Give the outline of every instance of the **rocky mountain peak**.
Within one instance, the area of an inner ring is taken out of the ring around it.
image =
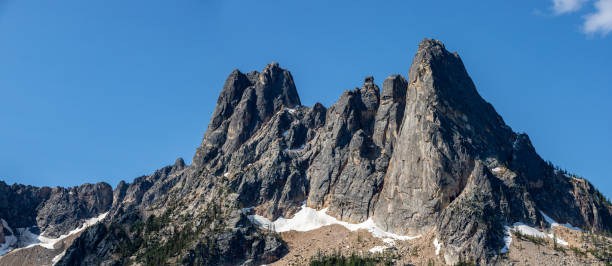
[[[448,51],[440,40],[426,39],[420,43],[406,79],[400,75],[389,76],[383,82],[381,91],[371,76],[365,78],[361,87],[344,91],[336,103],[327,108],[318,103],[311,107],[302,106],[291,73],[276,63],[269,63],[263,70],[243,73],[236,69],[227,77],[207,130],[190,167],[180,158],[173,164],[130,182],[121,182],[110,196],[108,187],[86,185],[81,189],[33,189],[23,186],[10,188],[1,182],[0,195],[0,213],[16,225],[23,217],[51,229],[65,223],[60,219],[68,214],[52,215],[50,207],[27,203],[41,197],[63,208],[62,202],[83,201],[74,212],[97,213],[113,202],[105,222],[89,228],[68,249],[58,265],[121,264],[128,262],[144,264],[164,263],[226,265],[244,264],[248,265],[267,264],[285,256],[288,247],[271,228],[257,228],[265,218],[273,221],[281,217],[292,220],[297,211],[313,208],[343,222],[356,224],[366,222],[378,230],[414,239],[428,248],[434,243],[436,263],[454,264],[461,258],[474,258],[478,264],[495,264],[504,245],[505,229],[518,223],[538,229],[547,226],[544,213],[557,221],[596,231],[612,231],[612,206],[585,180],[566,176],[540,158],[526,135],[514,133],[490,104],[479,95],[459,56]],[[5,210],[4,202],[13,201],[13,194],[19,194],[20,202]],[[17,212],[22,206],[42,206],[40,211]],[[246,215],[259,215],[257,223]],[[300,225],[318,222],[300,220]]]
[[[184,169],[186,166],[185,162],[184,162],[183,158],[179,157],[175,162],[173,166],[172,167],[172,172],[176,172]]]
[[[201,146],[194,157],[194,162],[199,165],[215,156],[220,152],[227,153],[234,151],[252,135],[278,111],[284,107],[291,108],[301,105],[299,97],[291,73],[287,70],[281,68],[278,63],[269,63],[262,72],[251,72],[246,75],[235,69],[228,77],[217,101],[217,105],[211,119],[208,129],[205,134]]]
[[[417,54],[421,51],[436,51],[441,52],[446,50],[444,43],[442,41],[430,38],[425,38],[418,44]]]
[[[414,104],[413,108],[420,108],[424,111],[423,115],[432,122],[438,124],[447,134],[460,134],[473,139],[472,145],[480,151],[474,153],[485,157],[494,156],[501,160],[505,160],[511,148],[509,144],[514,134],[497,113],[494,108],[479,95],[474,84],[458,54],[447,51],[440,41],[425,38],[420,44],[409,71],[410,83],[408,94]]]
[[[301,104],[291,73],[287,70],[280,68],[279,64],[275,62],[268,64],[260,74],[258,83],[255,84],[255,92],[257,96],[257,101],[256,105],[258,110],[260,119],[265,120],[269,118],[273,113],[277,111],[283,106],[290,108],[297,106]]]
[[[456,82],[472,82],[458,54],[447,51],[445,47],[440,41],[431,39],[425,39],[420,44],[409,71],[409,79],[412,83],[426,80],[430,77],[437,79],[448,80],[452,78],[456,78]],[[450,89],[448,86],[436,86],[432,88],[443,89]],[[447,84],[440,84],[443,85],[449,85]]]
[[[375,86],[374,82],[374,78],[373,76],[369,76],[364,79],[364,84],[363,82],[362,89],[374,88],[373,87]]]

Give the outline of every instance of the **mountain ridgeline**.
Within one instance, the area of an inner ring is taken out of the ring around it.
[[[302,106],[290,72],[271,62],[260,72],[243,73],[236,70],[229,75],[218,99],[216,108],[191,165],[186,165],[181,158],[176,163],[128,183],[120,182],[111,194],[105,187],[100,193],[109,194],[92,205],[91,201],[65,200],[79,205],[78,217],[109,211],[104,221],[86,229],[67,249],[56,265],[126,264],[141,263],[146,265],[173,264],[254,265],[273,262],[284,256],[289,247],[275,232],[258,227],[246,215],[242,208],[253,207],[252,211],[271,220],[281,217],[291,217],[304,205],[316,209],[328,208],[326,213],[348,223],[362,223],[370,218],[385,231],[403,235],[433,234],[444,246],[442,255],[446,263],[456,263],[462,258],[472,258],[480,263],[496,263],[504,243],[504,226],[519,222],[535,227],[549,227],[542,213],[562,223],[569,223],[588,231],[612,232],[612,206],[589,182],[557,170],[538,155],[526,134],[516,134],[478,93],[459,56],[446,50],[438,40],[426,39],[420,43],[407,78],[394,74],[383,81],[381,90],[369,76],[360,88],[345,91],[337,102],[328,108],[317,102],[311,107]],[[0,218],[45,228],[58,228],[47,232],[58,234],[67,230],[62,219],[34,219],[36,212],[53,210],[52,205],[32,209],[27,219],[15,218],[20,199],[14,196],[1,198]],[[48,193],[37,191],[19,194],[28,199],[32,193]]]

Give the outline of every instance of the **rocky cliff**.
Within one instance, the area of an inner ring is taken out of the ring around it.
[[[105,183],[89,184],[68,188],[58,187],[52,188],[27,186],[16,184],[9,186],[5,182],[0,182],[0,265],[19,265],[42,264],[51,262],[52,258],[67,248],[66,241],[70,239],[90,221],[101,215],[110,209],[113,200],[112,196],[113,192],[111,186]]]
[[[34,227],[46,237],[57,237],[80,226],[82,220],[97,216],[111,208],[113,190],[107,183],[87,184],[70,188],[56,187],[57,188],[27,186],[16,184],[9,186],[5,183],[0,181],[0,217],[12,228],[21,228]]]
[[[562,223],[569,223],[589,231],[612,232],[612,206],[589,182],[558,170],[538,156],[527,135],[513,132],[490,104],[479,95],[459,56],[446,50],[440,41],[425,39],[420,45],[408,73],[408,79],[398,75],[387,77],[379,88],[372,77],[366,77],[361,88],[345,91],[337,102],[328,108],[318,103],[310,107],[302,106],[290,72],[273,63],[266,66],[263,71],[246,73],[235,70],[227,78],[201,145],[189,166],[181,160],[150,175],[137,178],[131,183],[121,182],[115,189],[110,200],[94,200],[89,196],[77,209],[50,215],[57,202],[70,202],[68,198],[52,197],[50,192],[20,188],[24,203],[43,197],[50,203],[26,215],[31,224],[37,223],[46,232],[61,232],[62,217],[82,211],[81,218],[89,211],[98,211],[111,204],[109,214],[103,222],[89,228],[68,248],[58,265],[80,265],[126,263],[162,264],[166,263],[231,265],[268,263],[285,256],[288,247],[275,232],[257,227],[248,216],[247,210],[272,220],[282,217],[291,217],[304,205],[316,209],[327,208],[327,213],[339,220],[355,224],[371,220],[386,232],[404,235],[434,235],[444,248],[442,253],[445,263],[455,263],[461,258],[472,258],[481,263],[497,262],[504,243],[504,227],[518,222],[538,228],[550,226],[543,213]],[[15,221],[19,215],[0,210],[0,214]]]

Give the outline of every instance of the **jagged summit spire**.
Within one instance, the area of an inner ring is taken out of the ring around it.
[[[281,69],[279,63],[277,62],[272,62],[270,63],[269,63],[265,66],[264,71],[267,70],[277,70],[281,71],[284,69]]]
[[[409,71],[409,80],[412,82],[418,81],[421,76],[428,75],[434,75],[434,78],[455,78],[457,81],[472,82],[459,56],[456,52],[452,53],[447,50],[442,42],[434,39],[424,39],[420,44]],[[469,87],[474,87],[473,84]]]
[[[415,104],[431,106],[431,110],[449,117],[449,127],[455,127],[461,130],[465,130],[464,134],[481,136],[475,144],[484,150],[490,150],[489,154],[499,154],[500,150],[490,149],[492,142],[494,147],[502,147],[506,140],[511,138],[512,132],[492,106],[481,97],[458,54],[449,52],[441,41],[430,39],[424,39],[420,44],[411,66],[409,74],[410,85],[409,94],[416,96]],[[445,110],[456,110],[456,114],[446,114]]]
[[[185,168],[186,166],[186,165],[182,157],[179,157],[175,162],[173,166],[172,165],[172,170],[175,171],[179,171]]]
[[[262,72],[255,71],[245,74],[237,70],[232,71],[226,80],[218,100],[207,131],[204,136],[203,141],[194,158],[196,164],[220,151],[231,152],[237,148],[255,132],[264,122],[268,121],[273,114],[284,106],[290,108],[302,105],[291,74],[288,70],[282,69],[276,61],[265,66]]]
[[[426,38],[420,42],[418,48],[418,50],[439,49],[445,49],[444,43],[440,41],[435,39],[430,38]]]
[[[273,101],[273,105],[267,105],[265,110],[260,110],[267,115],[276,110],[282,105],[289,107],[294,107],[302,104],[301,102],[295,86],[293,78],[290,71],[281,68],[277,62],[273,62],[268,64],[260,74],[258,82],[255,85],[259,101],[267,104],[271,100]]]

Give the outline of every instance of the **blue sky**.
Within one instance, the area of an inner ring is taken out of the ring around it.
[[[115,186],[119,180],[129,180],[174,162],[178,156],[190,162],[206,128],[225,78],[235,68],[245,71],[260,70],[269,62],[275,61],[292,71],[303,104],[310,106],[318,101],[329,107],[343,91],[361,85],[364,76],[373,75],[379,85],[389,75],[398,73],[406,76],[419,41],[426,37],[441,39],[448,49],[460,54],[481,95],[493,105],[515,131],[528,133],[541,157],[591,180],[607,197],[612,197],[612,182],[610,175],[612,140],[612,35],[612,0],[464,1],[344,1],[136,1],[0,1],[0,178],[9,183],[70,186],[88,182],[106,181]]]

